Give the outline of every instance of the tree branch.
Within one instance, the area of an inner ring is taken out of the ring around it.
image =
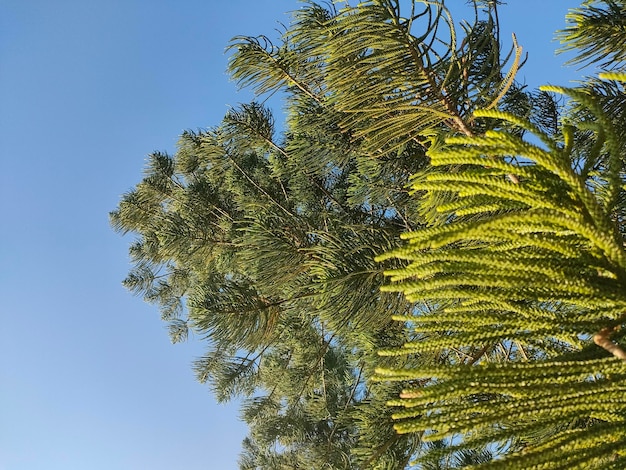
[[[621,327],[617,326],[613,327],[607,327],[602,329],[592,337],[595,344],[601,347],[609,352],[617,358],[623,360],[621,361],[626,362],[626,352],[616,343],[611,340],[610,337],[611,334],[616,331]]]

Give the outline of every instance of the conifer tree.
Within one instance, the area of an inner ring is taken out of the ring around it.
[[[395,414],[398,432],[420,433],[424,439],[449,440],[453,445],[432,449],[425,460],[482,447],[502,449],[500,458],[470,468],[507,469],[620,469],[626,467],[626,352],[621,328],[626,320],[626,258],[624,237],[626,129],[624,122],[626,73],[606,72],[577,88],[543,87],[543,92],[563,94],[571,99],[555,127],[498,110],[476,110],[473,116],[493,122],[482,136],[451,136],[427,151],[433,170],[412,176],[412,191],[430,195],[420,199],[423,212],[438,214],[429,227],[402,235],[407,244],[377,258],[406,260],[404,268],[387,271],[392,283],[383,290],[403,292],[417,306],[410,316],[399,317],[420,339],[383,353],[390,355],[410,355],[436,350],[450,358],[446,363],[415,368],[379,368],[379,379],[405,382],[405,390],[394,404],[405,408]],[[581,50],[574,63],[586,61],[624,71],[623,52],[617,41],[626,26],[626,3],[589,1],[568,16],[569,26],[559,34],[567,50]],[[493,360],[492,351],[506,352],[505,360]]]
[[[368,0],[353,7],[306,3],[276,42],[264,37],[237,37],[231,44],[230,74],[243,86],[252,87],[260,99],[278,91],[284,93],[287,116],[283,133],[276,132],[272,113],[257,101],[231,110],[216,128],[182,134],[175,156],[152,153],[143,181],[125,195],[110,220],[117,230],[138,235],[129,252],[134,266],[124,284],[160,307],[174,342],[184,340],[190,330],[206,341],[207,351],[194,365],[199,379],[209,384],[218,399],[243,398],[242,417],[250,427],[239,465],[244,469],[305,468],[451,469],[483,464],[517,468],[550,468],[557,452],[564,452],[563,465],[614,465],[597,468],[621,468],[621,362],[607,353],[619,354],[623,283],[623,86],[615,81],[597,80],[578,90],[552,88],[530,94],[514,81],[524,55],[515,40],[511,51],[501,51],[497,1],[473,1],[474,21],[456,25],[442,1],[410,1],[401,12],[399,0]],[[571,15],[562,36],[566,47],[582,50],[579,62],[609,61],[616,68],[623,58],[619,50],[587,40],[583,28],[592,28],[594,39],[620,35],[624,28],[602,25],[612,10],[623,24],[624,2],[589,2]],[[553,92],[570,94],[573,104],[561,110]],[[401,396],[402,412],[386,405]],[[580,452],[581,446],[602,443],[596,450]],[[543,145],[523,140],[531,132]],[[525,413],[514,415],[510,408],[519,405]]]

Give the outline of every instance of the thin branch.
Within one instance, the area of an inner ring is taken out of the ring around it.
[[[315,367],[323,366],[323,359],[329,348],[332,341],[336,335],[334,332],[329,339],[324,342],[322,349],[315,361]],[[312,370],[311,372],[304,381],[301,389],[297,395],[297,397],[302,397],[306,389],[307,385],[309,381],[315,374],[315,370]]]
[[[267,51],[264,50],[268,56],[283,73],[287,79],[287,82],[291,85],[295,85],[299,89],[305,94],[316,102],[320,104],[322,103],[322,100],[309,90],[305,85],[301,83],[284,67],[280,63],[274,56]]]
[[[253,180],[245,171],[242,167],[238,165],[234,158],[228,154],[227,156],[231,161],[235,167],[254,187],[271,201],[288,215],[294,218],[297,217],[277,201],[266,191]]]
[[[364,366],[362,364],[359,368],[359,371],[353,387],[352,386],[351,392],[347,400],[343,409],[343,413],[347,410],[353,399],[357,389],[360,382],[363,371]],[[337,429],[337,426],[334,426],[329,436],[328,441],[328,450],[330,451],[332,439]]]
[[[609,352],[617,358],[622,360],[622,361],[626,362],[626,352],[616,343],[611,340],[610,337],[611,334],[619,329],[619,325],[614,327],[607,327],[602,329],[592,337],[595,344],[601,347]]]
[[[491,347],[491,345],[486,345],[478,351],[472,356],[471,355],[471,360],[466,364],[471,365],[472,365],[476,363],[479,359],[487,353]]]
[[[400,434],[394,434],[382,447],[378,448],[376,452],[369,458],[365,464],[364,468],[370,468],[370,465],[377,460],[394,444],[400,439]]]

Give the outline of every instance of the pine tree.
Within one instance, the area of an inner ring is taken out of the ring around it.
[[[626,466],[626,402],[624,398],[626,363],[622,326],[626,319],[626,258],[624,237],[626,128],[624,124],[626,73],[600,73],[600,81],[592,79],[579,88],[543,87],[544,92],[565,94],[571,101],[559,120],[558,130],[499,110],[476,110],[474,117],[492,121],[492,129],[479,136],[451,136],[427,152],[434,170],[413,176],[411,186],[415,193],[426,191],[430,197],[420,199],[423,212],[439,214],[427,228],[403,234],[406,245],[378,257],[380,261],[390,258],[406,260],[404,268],[386,271],[393,283],[383,289],[402,292],[417,306],[410,316],[395,318],[409,326],[420,339],[383,353],[395,356],[442,350],[449,360],[438,366],[379,369],[379,379],[405,382],[405,389],[395,404],[405,409],[395,413],[399,432],[420,433],[424,439],[449,440],[454,444],[430,451],[430,459],[480,447],[500,449],[502,457],[470,468],[509,469],[620,469]],[[571,24],[560,34],[567,50],[581,48],[574,62],[588,61],[623,70],[623,52],[614,39],[624,32],[626,5],[622,2],[588,2],[568,16]],[[506,352],[505,360],[493,360],[492,351]]]
[[[622,166],[623,131],[617,123],[624,91],[612,82],[598,81],[583,90],[568,91],[574,102],[564,122],[552,89],[530,94],[514,81],[524,55],[515,40],[511,51],[501,51],[497,1],[473,1],[475,21],[456,26],[442,1],[408,2],[408,12],[395,0],[368,0],[354,7],[305,3],[276,44],[265,37],[237,37],[231,44],[230,74],[243,86],[251,86],[259,96],[284,92],[287,117],[282,135],[277,134],[271,112],[256,101],[232,110],[216,128],[182,134],[175,156],[152,153],[144,179],[124,197],[110,218],[115,229],[139,236],[130,251],[134,267],[124,284],[160,308],[174,341],[184,340],[190,330],[206,341],[207,353],[194,364],[199,379],[209,384],[219,400],[243,398],[242,417],[251,427],[240,461],[241,468],[410,468],[420,458],[419,469],[463,468],[509,454],[514,465],[521,449],[535,449],[537,462],[555,457],[543,448],[546,434],[569,445],[601,439],[608,447],[574,458],[622,461],[607,437],[621,422],[584,407],[589,382],[619,409],[619,367],[588,344],[596,334],[606,347],[621,305]],[[561,393],[582,394],[566,411],[549,408]],[[387,403],[400,395],[407,412],[398,412],[397,435]],[[599,56],[619,61],[617,52],[587,48],[584,61]],[[521,402],[531,413],[511,423],[509,405]],[[586,48],[582,34],[567,32],[568,45]],[[522,139],[530,131],[543,140],[543,148]],[[547,395],[533,409],[531,392],[538,389]],[[573,16],[572,31],[586,13],[583,9]],[[598,364],[598,377],[589,374],[588,364]],[[597,35],[622,30],[597,27]],[[486,380],[494,389],[475,390]],[[548,374],[570,374],[557,382]],[[560,420],[536,421],[557,414]],[[573,324],[556,321],[573,316]],[[394,283],[386,286],[385,272]]]

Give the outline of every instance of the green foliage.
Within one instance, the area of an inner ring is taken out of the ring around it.
[[[562,52],[573,51],[577,55],[569,62],[575,64],[587,64],[596,63],[602,67],[621,68],[626,64],[626,52],[623,46],[626,42],[626,2],[622,0],[586,0],[582,6],[569,12],[566,17],[568,25],[565,29],[559,32],[558,37],[563,45]]]
[[[624,340],[626,257],[624,252],[626,105],[623,74],[614,71],[574,89],[547,87],[531,94],[514,81],[523,53],[516,40],[510,52],[501,51],[498,1],[472,1],[474,21],[455,25],[443,1],[368,0],[357,5],[304,3],[275,45],[268,37],[236,37],[229,47],[231,77],[261,95],[283,93],[287,118],[279,134],[271,111],[255,101],[231,110],[216,128],[182,134],[174,156],[152,153],[143,180],[123,198],[110,220],[116,230],[138,236],[129,249],[133,267],[123,284],[159,307],[173,342],[186,340],[190,332],[206,343],[206,353],[193,364],[199,380],[208,383],[218,400],[241,399],[243,420],[251,427],[240,460],[240,468],[383,469],[524,468],[625,468]],[[566,50],[578,50],[577,63],[602,63],[612,70],[622,66],[623,1],[586,2],[568,16],[568,28],[559,34]],[[555,92],[572,98],[565,103]]]
[[[537,145],[506,131],[489,131],[481,137],[449,137],[445,146],[428,152],[435,170],[412,178],[412,190],[446,194],[454,202],[436,207],[447,222],[403,235],[408,244],[377,258],[407,260],[404,268],[387,271],[393,283],[383,290],[403,292],[409,300],[419,302],[413,315],[397,318],[408,323],[421,339],[384,354],[402,355],[442,350],[451,360],[439,366],[430,365],[414,369],[379,369],[380,379],[419,381],[420,387],[407,387],[396,404],[407,409],[396,413],[398,432],[425,432],[424,440],[463,436],[459,443],[443,451],[495,444],[512,447],[505,458],[485,464],[483,468],[622,468],[626,459],[626,402],[624,396],[626,366],[618,329],[626,320],[626,256],[621,231],[625,142],[604,109],[607,96],[595,96],[588,90],[545,87],[546,91],[564,92],[587,110],[584,121],[569,119],[560,136],[550,136],[529,122],[499,111],[476,111],[477,116],[508,121],[535,135]],[[572,141],[580,133],[593,140],[585,165],[595,167],[602,161],[600,172],[577,171],[572,165]],[[492,361],[487,353],[499,348],[506,351],[506,360]],[[555,428],[548,439],[532,438],[533,434],[550,427]]]
[[[397,245],[400,232],[406,229],[409,197],[405,187],[409,176],[425,164],[423,148],[412,144],[371,164],[359,150],[362,142],[352,140],[334,121],[339,112],[331,105],[317,101],[299,87],[293,87],[288,126],[282,141],[275,137],[273,117],[268,110],[255,102],[230,111],[218,128],[182,134],[176,155],[152,154],[143,181],[125,196],[110,220],[120,232],[134,232],[139,236],[130,253],[135,266],[124,283],[134,292],[159,305],[174,342],[186,339],[189,331],[206,340],[207,352],[194,365],[199,380],[209,383],[218,400],[243,399],[242,416],[251,430],[241,462],[242,467],[358,468],[359,462],[391,462],[398,458],[408,459],[415,450],[414,438],[396,438],[385,402],[397,394],[387,393],[388,387],[370,383],[376,349],[406,340],[403,329],[390,327],[389,311],[407,315],[412,306],[398,294],[380,294],[384,269],[373,261],[374,254]],[[377,420],[386,423],[388,445],[380,450],[361,438],[363,400],[387,410]],[[268,57],[245,46],[240,54],[248,56],[249,68]]]

